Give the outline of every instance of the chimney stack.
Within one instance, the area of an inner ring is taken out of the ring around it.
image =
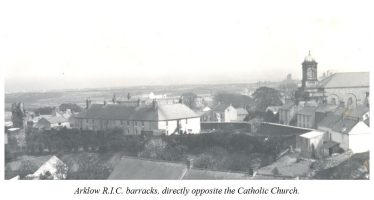
[[[116,102],[116,94],[114,92],[112,100],[113,104],[117,103]]]
[[[90,107],[91,103],[91,102],[90,98],[87,98],[86,101],[86,109],[88,109]]]
[[[158,106],[158,103],[156,99],[153,99],[152,105],[153,109],[153,110],[157,110]]]

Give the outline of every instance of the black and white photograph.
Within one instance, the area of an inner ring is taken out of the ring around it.
[[[0,40],[3,90],[4,156],[3,180],[29,180],[36,183],[42,180],[245,180],[249,182],[259,180],[287,180],[297,183],[301,180],[370,180],[370,149],[373,145],[370,127],[370,69],[373,64],[373,31],[370,27],[370,6],[356,2],[290,1],[154,1],[20,1],[2,1]]]

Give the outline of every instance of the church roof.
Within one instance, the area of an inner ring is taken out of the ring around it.
[[[369,72],[345,72],[341,73],[336,73],[324,79],[319,82],[319,87],[322,88],[339,88],[360,87],[369,87]]]
[[[200,116],[183,104],[174,104],[158,105],[156,109],[151,106],[132,106],[117,104],[109,104],[105,105],[101,104],[92,104],[89,109],[77,115],[76,118],[93,119],[123,120],[128,120],[151,121],[159,121],[180,119],[193,118]]]

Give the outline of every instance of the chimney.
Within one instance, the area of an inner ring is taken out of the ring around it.
[[[104,99],[104,106],[108,104],[107,103]]]
[[[116,94],[114,92],[112,100],[113,104],[117,103],[116,102]]]
[[[86,109],[88,109],[90,107],[91,103],[91,101],[89,97],[87,100],[86,98]]]
[[[138,99],[137,102],[137,107],[140,107],[140,99]]]
[[[153,110],[157,110],[158,106],[158,103],[155,98],[152,103],[152,106]]]

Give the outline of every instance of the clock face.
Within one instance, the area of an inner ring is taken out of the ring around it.
[[[313,69],[309,68],[307,70],[307,77],[308,79],[312,79],[313,77]]]

